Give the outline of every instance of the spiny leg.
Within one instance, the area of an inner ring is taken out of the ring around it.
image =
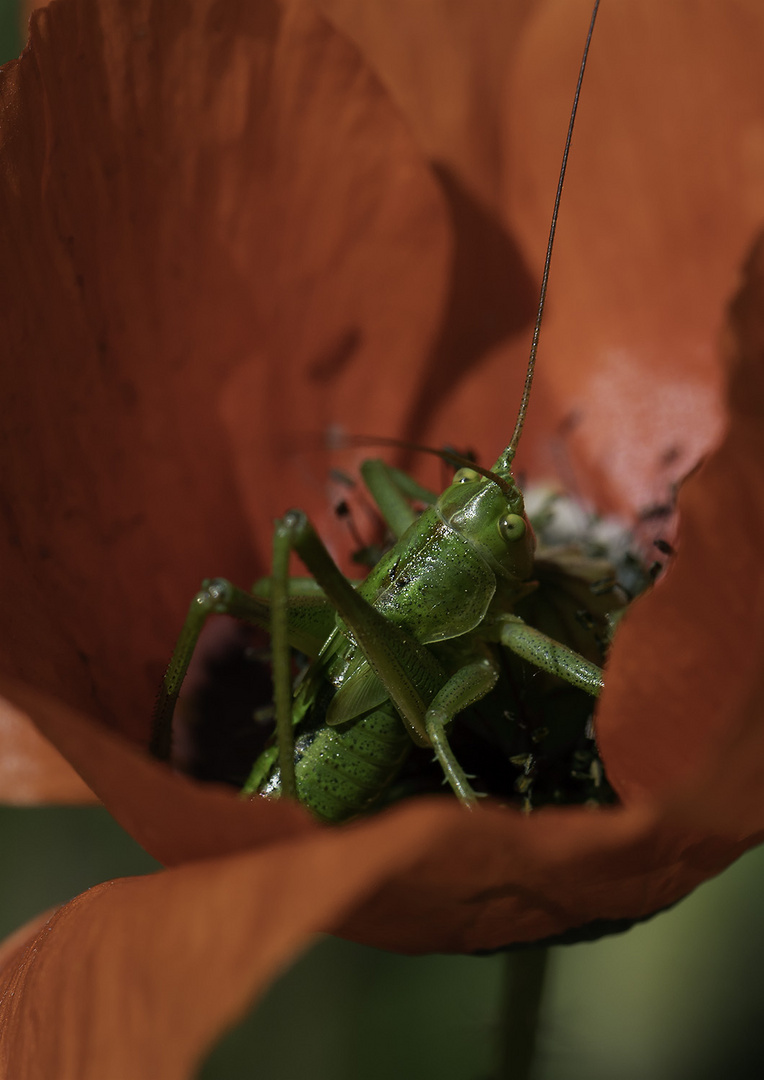
[[[270,624],[270,605],[237,588],[224,579],[203,580],[202,587],[193,599],[159,691],[153,717],[150,751],[155,757],[166,761],[170,757],[172,737],[172,719],[178,696],[201,632],[211,614],[223,614],[233,616],[258,627],[267,629]]]
[[[313,578],[289,576],[288,581],[288,595],[289,599],[299,598],[304,601],[309,600],[325,600],[325,595],[319,585]],[[253,595],[265,599],[270,599],[272,595],[272,577],[264,577],[255,583],[252,590]]]
[[[501,643],[521,657],[534,665],[595,697],[599,696],[604,684],[602,669],[573,650],[549,637],[540,631],[526,624],[518,616],[503,616],[500,636]]]
[[[431,742],[448,781],[459,799],[466,805],[473,805],[477,798],[448,743],[444,728],[456,714],[489,692],[496,683],[498,674],[490,659],[481,655],[464,665],[448,679],[438,661],[428,649],[383,616],[358,593],[341,573],[304,513],[292,510],[277,526],[274,544],[274,568],[273,601],[275,607],[279,590],[277,568],[282,581],[290,550],[295,550],[319,583],[325,594],[349,628],[372,669],[384,686],[392,702],[418,740]],[[288,673],[282,670],[277,675],[282,687],[277,698],[277,718],[280,700],[288,701],[289,686]],[[274,626],[274,651],[276,647],[276,630]]]
[[[287,619],[287,611],[290,546],[281,522],[277,522],[273,541],[271,614],[271,630],[274,700],[276,719],[276,730],[282,791],[285,796],[297,799],[297,790],[294,757],[294,733],[292,723],[292,684]]]
[[[178,696],[201,632],[210,615],[227,615],[265,630],[271,630],[272,601],[245,592],[223,578],[205,580],[192,602],[158,694],[154,712],[150,752],[161,760],[169,760],[172,740],[172,719]],[[300,650],[310,657],[316,656],[334,623],[334,614],[325,598],[314,586],[304,591],[287,583],[287,630],[289,645]]]
[[[410,500],[415,499],[428,505],[434,504],[437,499],[436,495],[420,485],[405,473],[378,459],[370,459],[362,463],[361,471],[365,484],[384,520],[396,539],[399,539],[416,520],[418,516],[411,507]]]
[[[425,721],[427,733],[430,738],[438,760],[451,787],[461,802],[470,809],[476,803],[477,795],[469,783],[466,775],[454,756],[446,736],[446,727],[457,714],[490,692],[498,680],[498,670],[488,657],[481,657],[461,668],[451,676],[446,684],[437,694],[427,710]]]
[[[446,735],[446,727],[458,713],[488,693],[497,681],[498,673],[486,659],[481,658],[459,670],[438,693],[426,712],[425,726],[437,758],[447,780],[459,800],[468,808],[475,804],[477,796],[452,751]],[[373,459],[362,463],[361,470],[365,483],[388,526],[396,537],[400,538],[417,517],[408,500],[415,499],[430,505],[437,501],[437,496],[420,485],[411,477],[379,460]]]
[[[413,637],[387,619],[361,596],[342,574],[305,514],[298,510],[292,510],[278,523],[275,542],[295,551],[315,577],[329,601],[349,628],[372,669],[382,682],[395,705],[419,741],[427,743],[424,725],[425,699],[430,700],[444,682],[444,672],[435,657]]]

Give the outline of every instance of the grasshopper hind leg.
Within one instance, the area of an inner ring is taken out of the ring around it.
[[[305,515],[299,511],[291,511],[277,526],[274,544],[273,606],[284,605],[285,571],[290,551],[295,549],[351,631],[377,677],[414,738],[421,745],[432,744],[447,780],[463,805],[474,805],[477,797],[449,745],[445,728],[456,715],[489,692],[497,682],[498,672],[488,654],[471,651],[458,654],[455,672],[449,677],[437,657],[413,637],[387,619],[356,592],[339,571]],[[274,668],[274,680],[277,690],[277,731],[280,723],[291,732],[288,671]],[[290,743],[279,734],[279,747],[287,752],[279,759],[283,766],[291,751]],[[277,627],[275,621],[272,630],[274,656],[279,653]],[[282,771],[282,790],[287,793]]]

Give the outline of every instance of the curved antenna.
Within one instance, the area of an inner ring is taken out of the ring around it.
[[[541,325],[545,304],[552,253],[562,192],[582,84],[600,0],[595,0],[579,71],[564,149],[554,204],[541,283],[540,295],[526,375],[522,396],[515,428],[509,444],[494,467],[495,472],[508,471],[514,458],[522,431],[531,391]]]

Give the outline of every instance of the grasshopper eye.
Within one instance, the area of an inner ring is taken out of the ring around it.
[[[516,541],[522,538],[526,530],[526,523],[522,516],[515,514],[510,514],[499,520],[499,530],[504,540],[508,543]]]
[[[481,475],[474,470],[467,467],[462,467],[454,475],[452,483],[462,483],[475,481],[481,479]]]

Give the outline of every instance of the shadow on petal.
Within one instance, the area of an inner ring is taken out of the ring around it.
[[[273,516],[301,503],[341,545],[350,543],[327,496],[327,429],[374,430],[394,434],[417,377],[416,363],[437,332],[448,274],[449,242],[442,196],[408,133],[358,53],[307,4],[195,5],[191,13],[137,4],[72,0],[35,14],[28,52],[2,70],[3,123],[0,204],[9,230],[0,260],[3,341],[14,362],[3,365],[2,506],[6,524],[1,537],[4,582],[16,602],[4,606],[0,626],[3,670],[145,741],[153,698],[186,608],[204,574],[223,574],[245,586],[266,569]],[[345,349],[342,364],[324,362],[336,349]]]

